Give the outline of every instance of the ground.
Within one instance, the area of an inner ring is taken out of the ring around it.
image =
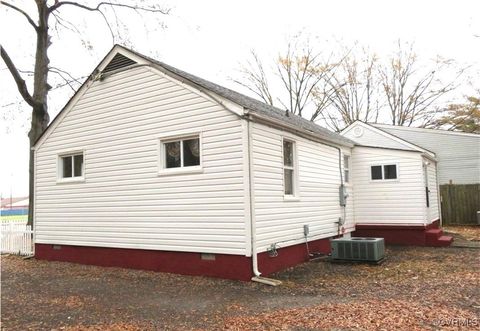
[[[243,282],[115,268],[106,268],[65,263],[41,261],[13,256],[2,256],[2,274],[1,321],[3,330],[214,330],[243,330],[382,329],[421,330],[452,329],[478,329],[480,325],[480,250],[469,248],[428,248],[391,246],[387,250],[387,259],[382,265],[348,264],[332,264],[322,260],[312,261],[271,276],[283,281],[283,286],[273,287],[251,282]],[[471,238],[478,239],[480,232],[477,227]]]

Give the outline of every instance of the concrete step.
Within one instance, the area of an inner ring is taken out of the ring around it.
[[[426,231],[425,230],[425,234],[428,241],[429,238],[433,239],[437,239],[440,238],[443,234],[443,230],[441,229],[431,229]]]

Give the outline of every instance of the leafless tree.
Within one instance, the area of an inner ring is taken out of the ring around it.
[[[327,125],[335,131],[339,131],[350,124],[357,120],[365,122],[377,122],[381,103],[379,96],[377,71],[378,59],[376,55],[368,50],[363,48],[358,52],[352,52],[352,50],[344,47],[343,53],[347,54],[342,60],[336,70],[332,71],[330,75],[325,75],[324,89],[316,91],[314,100],[318,107],[321,111],[322,117]]]
[[[408,126],[415,125],[425,126],[436,118],[441,108],[436,106],[437,101],[458,87],[457,82],[458,78],[463,74],[464,69],[457,71],[454,78],[450,79],[447,83],[443,83],[440,78],[441,73],[453,66],[453,61],[437,57],[432,64],[423,70],[412,45],[402,46],[399,41],[397,53],[389,59],[385,65],[380,66],[378,71],[383,92],[389,112],[392,125]]]
[[[88,13],[99,15],[104,21],[112,36],[112,41],[115,41],[115,25],[119,27],[122,23],[117,14],[117,10],[127,10],[138,14],[147,13],[158,15],[166,15],[169,11],[154,2],[150,4],[143,2],[141,6],[134,3],[130,4],[126,0],[123,2],[114,0],[98,2],[94,5],[87,5],[83,2],[35,0],[35,12],[30,12],[8,1],[0,1],[0,5],[24,17],[25,21],[36,35],[35,60],[33,71],[33,92],[30,91],[24,78],[7,51],[2,44],[1,49],[1,56],[16,84],[18,90],[22,98],[31,108],[31,123],[28,135],[31,148],[47,127],[50,120],[48,109],[48,94],[52,87],[48,82],[49,73],[53,73],[64,79],[67,85],[77,80],[65,71],[51,65],[48,50],[52,43],[51,28],[57,29],[60,27],[80,33],[76,26],[63,17],[63,10],[67,8],[77,9],[79,16]],[[33,224],[33,203],[34,199],[33,182],[33,152],[30,148],[29,175],[29,212],[28,223]]]
[[[315,110],[308,116],[305,112],[306,107],[313,103],[313,97],[316,89],[321,81],[337,67],[338,63],[332,60],[332,56],[324,58],[322,53],[314,50],[309,41],[302,41],[298,36],[289,42],[286,50],[283,54],[279,54],[277,58],[273,63],[273,67],[271,70],[275,75],[275,82],[272,83],[261,60],[255,51],[251,51],[251,60],[241,67],[240,72],[242,76],[241,79],[234,79],[234,82],[248,89],[268,104],[273,105],[277,103],[286,110],[286,114],[292,113],[301,116],[307,116],[313,121],[319,116],[320,112]],[[274,97],[272,91],[272,84],[279,87],[279,95],[286,95],[286,97]]]

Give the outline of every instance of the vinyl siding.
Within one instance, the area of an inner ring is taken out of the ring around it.
[[[425,196],[422,165],[422,158],[420,153],[367,147],[354,147],[353,152],[353,184],[355,193],[354,198],[354,207],[356,224],[375,224],[406,225],[423,224],[425,217]],[[371,181],[371,165],[397,164],[397,180],[387,181]]]
[[[342,132],[342,135],[352,140],[359,145],[363,146],[376,147],[405,150],[415,150],[410,147],[400,142],[394,140],[386,136],[375,131],[375,129],[369,127],[356,122],[352,126],[348,131]],[[363,128],[363,133],[360,137],[356,137],[353,133],[356,126]]]
[[[104,80],[94,82],[48,137],[36,152],[36,243],[129,248],[212,253],[248,254],[246,243],[245,194],[241,121],[237,116],[205,97],[151,69],[140,67],[112,75]],[[201,132],[203,172],[199,173],[159,175],[159,138],[171,135]],[[57,183],[57,160],[59,152],[84,150],[85,166],[85,183]]]
[[[305,224],[310,226],[310,240],[331,237],[338,234],[338,227],[336,223],[339,217],[343,216],[342,209],[339,205],[339,192],[340,176],[338,166],[338,151],[334,148],[258,123],[252,123],[251,134],[252,139],[254,208],[257,232],[257,239],[258,251],[265,251],[274,243],[278,248],[305,242],[303,228]],[[283,137],[295,142],[298,199],[288,200],[284,199],[283,172],[283,160],[282,147]],[[344,227],[350,231],[353,227],[353,207],[350,203],[347,212],[347,222]]]
[[[427,219],[430,223],[435,220],[439,219],[438,189],[437,180],[436,167],[435,162],[428,160],[424,158],[424,163],[427,163],[428,186],[430,191],[429,196],[429,201],[430,205],[427,209]]]
[[[380,129],[422,147],[435,153],[438,161],[438,169],[439,185],[448,184],[451,180],[453,184],[469,184],[480,183],[480,135],[455,133],[436,130],[410,128],[387,126],[379,126]]]

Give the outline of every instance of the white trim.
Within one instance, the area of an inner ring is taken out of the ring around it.
[[[243,156],[242,160],[243,168],[244,205],[245,215],[245,235],[246,241],[245,256],[252,257],[252,228],[251,224],[253,216],[252,207],[251,202],[252,204],[253,197],[251,197],[251,193],[250,178],[251,176],[249,164],[249,136],[248,121],[241,121],[242,129],[242,152]]]
[[[388,162],[384,163],[373,163],[369,165],[369,178],[371,183],[395,182],[398,182],[400,177],[399,166],[398,162]],[[388,166],[391,165],[395,165],[396,169],[396,178],[394,179],[385,179],[384,176],[384,166]],[[372,179],[372,177],[371,168],[375,166],[379,166],[381,167],[382,175],[382,179]]]
[[[432,152],[422,148],[403,139],[397,137],[390,133],[384,131],[372,125],[359,121],[356,121],[350,125],[346,128],[341,131],[340,134],[344,136],[347,133],[359,125],[364,127],[365,128],[369,129],[373,129],[374,132],[379,134],[385,137],[395,141],[401,144],[413,149],[414,150],[419,151],[431,156],[431,157],[435,157],[435,154]]]
[[[284,201],[299,201],[300,199],[298,180],[299,179],[298,172],[298,163],[297,142],[289,137],[282,136],[281,153],[282,151],[282,164],[283,174],[282,178],[284,197]],[[292,148],[293,166],[285,166],[284,161],[284,143],[285,141],[292,144]],[[292,180],[292,186],[293,194],[285,194],[285,169],[293,171]]]
[[[352,160],[351,153],[345,153],[342,149],[342,165],[343,177],[344,185],[348,187],[351,187],[352,185]],[[348,157],[349,164],[347,169],[345,167],[345,157]],[[348,171],[349,175],[348,181],[345,180],[345,170],[349,170]]]
[[[85,149],[77,150],[62,151],[56,154],[57,160],[57,167],[56,169],[57,177],[56,184],[74,183],[78,183],[85,182],[86,178],[85,170],[86,168],[86,153]],[[63,168],[62,159],[66,157],[72,157],[72,177],[63,177]],[[82,172],[82,176],[74,176],[74,156],[78,155],[82,155],[83,157]]]
[[[158,170],[157,172],[158,176],[186,174],[199,173],[203,173],[203,159],[202,132],[194,131],[178,131],[170,135],[164,135],[157,137],[158,145]],[[199,160],[200,164],[197,166],[189,166],[185,167],[183,163],[184,162],[183,155],[183,141],[190,139],[197,139],[198,137],[199,143]],[[165,149],[164,147],[165,143],[173,142],[176,141],[180,141],[180,154],[181,166],[173,168],[165,168]]]

